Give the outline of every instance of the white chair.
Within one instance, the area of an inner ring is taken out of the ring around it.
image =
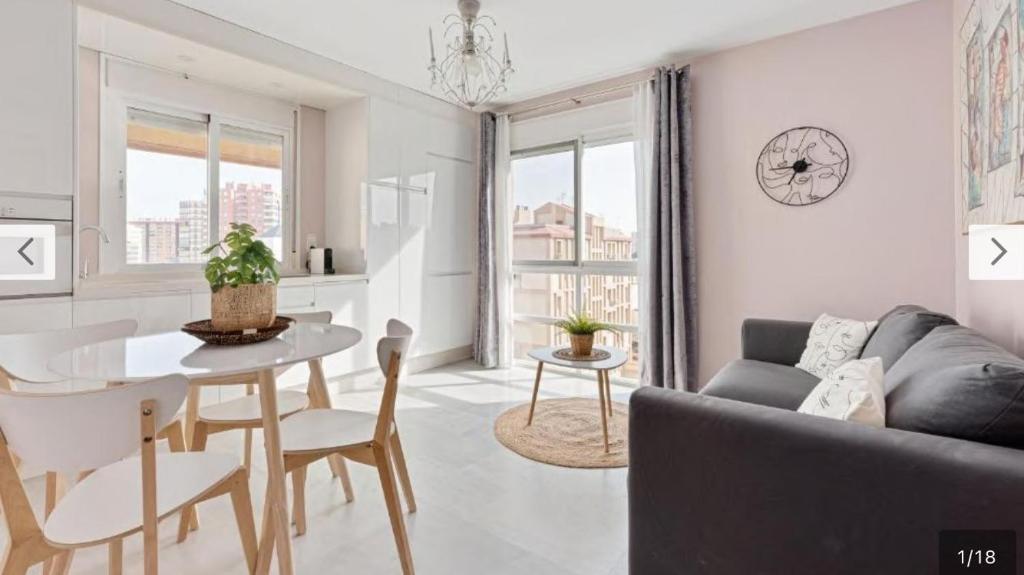
[[[1,570],[4,575],[22,575],[34,564],[56,557],[54,570],[62,573],[74,549],[108,543],[119,560],[123,537],[143,532],[145,574],[154,575],[158,572],[157,521],[192,503],[230,493],[249,572],[256,570],[256,538],[246,472],[232,455],[212,453],[156,453],[156,431],[169,425],[185,398],[190,383],[183,375],[172,376],[97,390],[57,394],[29,394],[0,390],[0,494],[11,539]],[[89,473],[60,500],[41,528],[36,520],[10,454],[16,451],[25,463],[65,474]],[[111,565],[111,572],[120,572],[120,565]]]
[[[396,480],[401,483],[409,513],[415,512],[416,506],[394,415],[402,359],[409,347],[412,331],[404,324],[393,319],[388,326],[390,332],[404,334],[382,338],[377,345],[378,362],[386,378],[381,404],[377,415],[336,409],[312,409],[298,413],[282,422],[281,431],[286,472],[293,473],[294,519],[298,534],[303,534],[306,528],[305,511],[305,479],[307,466],[321,458],[337,455],[377,468],[403,571],[407,575],[414,573],[411,551],[406,532]],[[264,545],[260,553],[269,552],[270,545]]]
[[[207,406],[198,407],[191,433],[190,450],[204,451],[208,437],[212,434],[241,429],[245,432],[244,455],[244,467],[250,470],[252,458],[252,431],[263,427],[260,397],[255,394],[254,375],[244,375],[240,378],[230,378],[222,382],[214,382],[209,385],[246,385],[246,396]],[[310,377],[306,392],[291,390],[278,390],[277,395],[278,412],[283,419],[310,407],[329,407],[330,403],[320,360],[310,362]],[[331,458],[331,467],[334,475],[340,477],[346,500],[351,502],[354,498],[349,475],[344,460],[339,457]],[[299,323],[331,323],[332,311],[306,313],[287,314]],[[188,537],[187,521],[191,521],[195,515],[191,509],[184,511],[178,533],[179,543]],[[275,374],[278,378],[292,366],[275,370]],[[189,399],[197,402],[198,397]]]
[[[64,382],[66,378],[50,370],[49,363],[57,355],[80,346],[135,335],[138,325],[133,318],[85,326],[23,334],[0,335],[0,389],[14,390],[16,384],[52,384]],[[48,518],[64,488],[66,480],[52,470],[47,470],[46,477],[44,516]],[[175,420],[158,434],[159,438],[168,440],[172,451],[181,452],[186,451],[183,429],[180,421]],[[192,517],[191,528],[198,528],[198,518]],[[17,452],[13,455],[15,466],[19,465]],[[50,565],[47,561],[43,571],[48,573]]]

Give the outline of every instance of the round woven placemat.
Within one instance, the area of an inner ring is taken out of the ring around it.
[[[599,349],[593,349],[590,356],[579,356],[574,354],[571,348],[556,349],[552,354],[553,356],[559,359],[571,361],[598,361],[610,358],[612,356],[608,351]]]
[[[528,403],[510,409],[499,415],[495,423],[495,437],[507,448],[523,456],[536,461],[570,468],[615,468],[628,466],[628,425],[627,406],[620,403],[613,403],[614,414],[608,419],[610,453],[605,453],[598,399],[566,398],[537,401],[532,425],[526,425],[530,407]]]

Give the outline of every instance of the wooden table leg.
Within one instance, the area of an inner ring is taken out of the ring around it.
[[[597,370],[597,374],[599,391],[599,397],[602,425],[605,448],[605,454],[610,452],[607,422],[606,399],[606,395],[604,383],[604,379],[607,375],[601,370]]]
[[[528,419],[527,426],[531,425],[537,400],[538,394],[544,363],[543,361],[538,361],[534,386],[533,390],[531,404]]]
[[[263,504],[269,507],[269,513],[264,515],[264,520],[272,523],[273,538],[277,553],[279,575],[293,575],[292,547],[284,461],[281,445],[280,423],[277,403],[275,375],[271,369],[259,372],[259,389],[263,423],[263,430],[267,461],[268,480],[267,489],[267,499]],[[262,559],[269,560],[267,555],[261,553]]]
[[[609,418],[612,418],[614,414],[613,407],[613,402],[611,397],[610,378],[609,374],[607,370],[603,371],[603,376],[605,388],[605,392],[607,407],[608,414]]]
[[[322,359],[318,358],[308,362],[310,372],[309,391],[315,391],[311,396],[311,403],[314,408],[331,409],[332,407],[322,363]],[[346,502],[351,502],[355,499],[353,489],[345,460],[341,455],[335,454],[328,457],[329,464],[335,477],[340,477]]]

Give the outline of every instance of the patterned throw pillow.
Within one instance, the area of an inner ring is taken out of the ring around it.
[[[828,377],[838,367],[860,356],[861,351],[878,322],[876,321],[867,322],[833,317],[823,313],[814,323],[811,329],[805,349],[796,367],[804,370],[820,378]]]
[[[835,369],[830,376],[823,379],[811,392],[798,409],[798,412],[840,420],[857,422],[878,427],[885,427],[885,402],[882,360],[878,357],[850,361]]]

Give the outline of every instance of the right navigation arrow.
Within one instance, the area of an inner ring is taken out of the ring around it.
[[[1006,255],[1007,251],[1005,247],[994,237],[990,239],[994,245],[1000,250],[1000,253],[991,261],[990,265],[994,266]]]

